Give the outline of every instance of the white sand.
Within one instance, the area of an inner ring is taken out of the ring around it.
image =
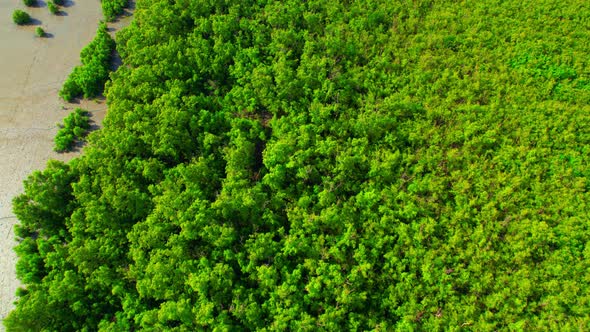
[[[15,291],[19,284],[15,274],[16,257],[12,249],[16,243],[14,239],[13,227],[17,221],[11,210],[11,202],[14,197],[23,191],[22,182],[33,170],[43,169],[48,159],[69,160],[77,153],[59,154],[53,152],[53,138],[57,130],[56,123],[61,121],[74,107],[82,107],[92,112],[92,118],[97,124],[101,122],[106,110],[106,104],[99,102],[83,101],[79,104],[66,104],[57,96],[61,85],[74,66],[79,64],[79,54],[81,49],[93,39],[99,22],[102,17],[99,0],[68,1],[63,9],[65,14],[58,16],[50,14],[43,0],[39,0],[40,8],[25,8],[21,0],[2,0],[0,4],[0,265],[0,318],[4,318],[13,307]],[[12,13],[14,9],[25,9],[49,35],[49,38],[39,38],[34,35],[35,25],[22,27],[16,26],[12,21]],[[115,26],[125,25],[127,19]],[[0,323],[0,332],[5,329]]]

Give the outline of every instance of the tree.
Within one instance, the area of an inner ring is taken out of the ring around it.
[[[39,37],[45,37],[46,33],[43,29],[44,28],[38,27],[35,30],[35,34]]]
[[[111,59],[115,46],[114,42],[108,33],[106,25],[102,22],[98,28],[97,33],[93,41],[82,50],[80,54],[82,65],[75,67],[64,83],[58,95],[66,101],[71,101],[82,94],[85,99],[96,96],[103,92],[105,82],[108,80],[111,63]]]
[[[128,0],[101,0],[102,10],[106,21],[114,21],[117,16],[121,15],[128,4]]]
[[[74,144],[78,140],[82,140],[90,127],[89,122],[89,112],[80,108],[76,108],[73,113],[64,118],[64,122],[60,126],[55,138],[55,151],[61,152],[71,150]]]
[[[59,7],[51,0],[47,2],[47,6],[50,13],[55,15],[59,13]]]
[[[31,18],[29,14],[21,10],[15,10],[13,13],[13,20],[15,24],[22,25],[27,24],[31,22]]]

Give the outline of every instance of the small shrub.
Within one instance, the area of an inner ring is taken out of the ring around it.
[[[21,10],[15,10],[13,13],[13,20],[15,24],[21,25],[26,24],[31,22],[31,18],[29,14]]]
[[[88,111],[78,108],[64,119],[63,124],[58,124],[59,129],[54,139],[55,147],[54,146],[55,151],[61,152],[71,150],[76,140],[82,140],[87,133],[90,126],[89,123],[89,116]]]
[[[29,7],[34,6],[36,4],[36,0],[23,0],[24,4]]]
[[[57,14],[59,11],[59,9],[57,5],[52,1],[48,1],[47,4],[49,11],[53,14]]]
[[[35,31],[36,35],[39,37],[43,37],[45,36],[45,32],[43,28],[39,27],[37,27]]]

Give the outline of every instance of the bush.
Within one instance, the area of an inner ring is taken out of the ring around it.
[[[102,9],[104,17],[108,21],[113,21],[117,16],[122,14],[125,7],[127,8],[128,0],[102,0],[101,5],[102,3]]]
[[[82,65],[76,67],[68,77],[59,93],[60,97],[68,102],[81,95],[88,98],[99,95],[103,91],[105,82],[108,80],[111,61],[111,55],[115,47],[115,43],[108,33],[104,23],[99,26],[95,39],[82,50],[80,54]]]
[[[47,4],[49,11],[53,14],[57,14],[59,12],[59,8],[58,7],[54,2],[50,1]]]
[[[23,1],[25,5],[30,7],[35,5],[36,1],[37,0],[23,0]]]
[[[65,2],[64,0],[54,0],[53,3],[60,6],[63,6]]]
[[[63,125],[60,124],[61,129],[58,131],[54,140],[55,145],[54,150],[60,152],[71,150],[76,140],[81,140],[86,134],[89,128],[89,115],[87,111],[80,108],[78,108],[64,119]]]
[[[64,83],[61,90],[59,92],[59,96],[70,103],[73,99],[82,94],[82,90],[76,80],[78,76],[78,72],[80,72],[83,66],[79,66],[75,67],[71,74],[68,77]]]
[[[35,31],[36,35],[39,37],[43,37],[45,36],[45,32],[43,28],[39,27],[37,27]]]
[[[31,18],[29,14],[21,10],[15,10],[13,13],[13,22],[19,25],[23,25],[31,22]]]

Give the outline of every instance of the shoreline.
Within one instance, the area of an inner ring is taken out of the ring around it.
[[[67,103],[59,98],[58,91],[74,66],[80,63],[80,50],[94,38],[99,21],[103,18],[99,2],[84,3],[76,2],[62,8],[64,13],[58,16],[50,14],[44,1],[40,7],[25,8],[21,1],[10,0],[0,5],[0,40],[3,40],[0,67],[3,73],[0,79],[0,170],[0,234],[2,240],[0,244],[0,319],[4,319],[14,306],[15,292],[21,283],[16,279],[15,265],[17,258],[13,250],[15,244],[13,227],[18,222],[12,211],[11,200],[23,191],[23,182],[33,171],[44,169],[47,161],[51,159],[66,161],[80,155],[80,151],[65,153],[57,153],[53,151],[53,139],[58,129],[56,125],[76,107],[87,109],[91,114],[91,121],[100,126],[105,115],[107,106],[104,99],[82,100],[78,103]],[[12,12],[16,9],[26,10],[40,24],[25,26],[17,26],[12,21]],[[124,17],[114,23],[107,24],[113,29],[112,34],[129,23],[130,17]],[[45,38],[36,37],[34,31],[37,26],[41,26],[50,36]],[[4,326],[0,323],[0,331],[5,331]]]

